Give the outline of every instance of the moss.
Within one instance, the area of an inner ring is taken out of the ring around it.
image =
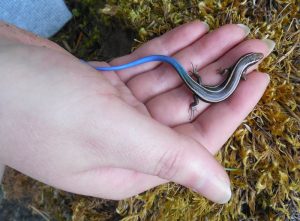
[[[89,0],[85,0],[81,1],[67,1],[69,8],[72,9],[73,19],[55,36],[52,39],[77,57],[89,60],[105,60],[131,52],[132,43],[135,33],[134,31],[125,27],[120,19],[110,16],[113,10],[111,7],[109,12],[104,10],[105,6],[105,1]]]
[[[201,218],[211,220],[238,220],[245,219],[270,220],[274,219],[283,220],[299,215],[294,212],[299,210],[299,190],[300,186],[299,175],[299,154],[300,142],[299,123],[299,51],[296,46],[299,42],[299,28],[296,19],[299,8],[294,0],[285,3],[278,1],[262,1],[255,3],[245,0],[242,4],[237,1],[187,1],[145,1],[141,2],[129,1],[121,1],[119,16],[128,18],[129,25],[138,30],[140,39],[145,41],[168,30],[173,27],[191,20],[198,19],[206,21],[212,29],[227,23],[242,23],[248,25],[251,29],[251,38],[269,38],[276,41],[276,49],[260,66],[262,71],[267,72],[271,75],[271,82],[264,96],[254,110],[232,136],[218,156],[226,167],[239,169],[229,172],[233,190],[233,196],[231,201],[223,206],[213,204],[194,194],[173,184],[169,184],[159,187],[154,191],[129,200],[120,202],[119,209],[122,215],[133,220],[139,217],[143,219],[164,220],[197,220]]]
[[[178,1],[164,0],[160,1],[144,0],[109,0],[105,2],[93,0],[68,1],[76,18],[58,35],[54,39],[77,56],[87,59],[105,59],[116,55],[103,56],[103,48],[106,42],[104,33],[112,27],[123,27],[132,29],[137,36],[134,47],[183,23],[196,19],[206,21],[212,29],[228,23],[242,23],[248,25],[251,29],[251,38],[269,38],[276,42],[275,50],[260,66],[260,70],[269,73],[271,77],[271,81],[263,97],[257,106],[219,152],[217,157],[225,167],[237,169],[228,171],[232,184],[233,195],[231,201],[225,205],[213,204],[202,197],[181,186],[171,183],[160,186],[138,196],[116,203],[116,202],[83,197],[65,193],[41,184],[15,172],[10,171],[5,177],[5,189],[7,196],[22,197],[22,193],[26,192],[31,198],[31,205],[40,210],[50,214],[59,220],[111,220],[123,217],[123,220],[284,220],[300,220],[300,167],[299,163],[300,135],[300,84],[299,59],[300,55],[299,46],[299,7],[295,1],[211,1],[182,0]],[[36,186],[35,192],[29,190],[32,185]],[[133,33],[129,38],[133,38]]]

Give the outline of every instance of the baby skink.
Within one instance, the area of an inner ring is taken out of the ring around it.
[[[240,80],[246,72],[249,67],[259,62],[263,57],[263,53],[249,53],[242,56],[232,67],[228,68],[228,74],[225,80],[221,83],[217,85],[210,86],[206,85],[202,85],[201,83],[197,82],[187,73],[179,62],[174,58],[168,56],[160,55],[152,55],[144,57],[123,65],[108,67],[95,67],[96,70],[103,71],[116,71],[125,69],[129,68],[149,62],[158,61],[164,62],[169,64],[175,69],[186,85],[197,97],[206,102],[213,103],[220,102],[224,100],[230,96],[234,92],[237,87]]]

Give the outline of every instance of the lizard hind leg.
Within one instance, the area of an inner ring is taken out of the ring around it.
[[[190,71],[190,74],[193,75],[191,76],[195,78],[197,83],[200,84],[202,84],[202,82],[201,78],[199,74],[199,72],[196,65],[195,67],[192,62],[191,64],[192,66],[192,71]]]
[[[195,94],[193,95],[194,101],[190,104],[189,108],[190,118],[190,120],[193,120],[195,115],[195,113],[197,109],[197,105],[199,104],[200,98]]]
[[[200,98],[195,94],[193,94],[193,97],[194,101],[190,104],[189,109],[190,116],[190,120],[193,120],[195,115],[195,113],[197,109],[197,105],[199,104]],[[199,72],[196,66],[193,65],[193,63],[191,63],[192,65],[192,71],[190,71],[190,73],[195,79],[198,84],[202,84],[202,82],[201,78],[199,74]]]

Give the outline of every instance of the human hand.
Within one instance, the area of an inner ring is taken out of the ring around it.
[[[59,47],[49,41],[38,39],[23,32],[1,25],[0,30],[0,71],[1,75],[0,82],[0,138],[1,162],[45,183],[70,192],[111,199],[120,199],[134,195],[165,182],[172,181],[189,187],[215,202],[224,203],[228,201],[231,194],[228,177],[223,169],[216,161],[213,156],[230,136],[259,100],[268,83],[269,79],[267,75],[256,71],[251,73],[245,82],[241,82],[236,92],[227,100],[217,104],[200,103],[194,116],[194,120],[190,123],[188,109],[193,97],[172,68],[164,64],[150,63],[123,71],[101,73],[82,63]],[[115,59],[108,64],[101,62],[91,62],[92,65],[102,66],[122,64],[143,56],[153,54],[173,55],[187,69],[191,69],[191,62],[199,68],[204,82],[215,83],[221,77],[215,73],[217,69],[230,66],[242,55],[249,52],[261,52],[267,55],[271,50],[266,41],[256,40],[243,41],[246,35],[243,29],[236,25],[226,25],[208,34],[206,26],[202,22],[195,21],[175,29],[145,44],[130,55]]]

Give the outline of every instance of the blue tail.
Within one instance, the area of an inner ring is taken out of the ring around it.
[[[116,71],[134,67],[145,63],[150,62],[159,61],[168,63],[177,69],[176,68],[176,67],[181,66],[176,59],[173,58],[168,56],[160,55],[150,55],[128,63],[123,65],[108,67],[95,67],[96,70],[101,71]]]

